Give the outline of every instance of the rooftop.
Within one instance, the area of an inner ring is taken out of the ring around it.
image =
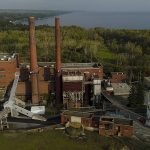
[[[75,68],[73,69],[86,68],[98,68],[103,66],[101,64],[93,63],[62,63],[62,68],[64,69],[68,69],[71,68],[69,69]],[[50,67],[53,67],[54,69],[55,63],[56,62],[38,62],[38,65],[41,67],[48,67],[46,66]],[[25,66],[30,64],[29,63],[21,63],[21,66]]]
[[[123,72],[111,72],[111,74],[126,74]]]
[[[114,95],[128,95],[130,90],[130,86],[128,84],[124,83],[111,83],[112,87],[113,87]]]

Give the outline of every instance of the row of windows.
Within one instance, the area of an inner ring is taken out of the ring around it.
[[[3,78],[7,77],[5,76],[7,75],[0,75],[0,79]]]

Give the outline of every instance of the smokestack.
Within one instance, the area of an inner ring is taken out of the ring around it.
[[[55,40],[56,44],[55,42],[56,46],[55,44],[56,50],[56,72],[58,72],[56,73],[61,72],[61,55],[60,40],[60,18],[56,17],[58,18],[55,18],[55,38],[56,42]]]
[[[60,40],[60,18],[56,17],[55,20],[55,40],[56,44],[55,42],[56,46],[55,44],[56,53],[55,58],[56,56],[56,63],[55,67],[56,75],[56,105],[57,107],[61,106],[62,102],[62,82],[61,67],[61,55]]]
[[[36,48],[35,33],[35,21],[34,17],[29,17],[29,42],[30,58],[30,66],[31,78],[32,94],[32,103],[35,104],[39,104],[39,100],[38,87],[38,70],[37,59]]]

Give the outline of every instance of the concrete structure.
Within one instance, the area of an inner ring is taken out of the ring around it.
[[[99,134],[103,136],[120,136],[131,137],[133,134],[133,120],[131,120],[123,118],[117,118],[108,116],[104,116],[100,118],[99,129]]]
[[[147,116],[146,125],[150,126],[150,77],[145,77],[144,79],[145,93],[144,92],[145,96],[145,103],[144,103],[147,107]]]

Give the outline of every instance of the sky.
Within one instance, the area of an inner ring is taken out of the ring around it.
[[[45,10],[76,10],[95,11],[118,11],[132,12],[143,11],[150,11],[150,0],[0,0],[0,9],[26,9]]]

